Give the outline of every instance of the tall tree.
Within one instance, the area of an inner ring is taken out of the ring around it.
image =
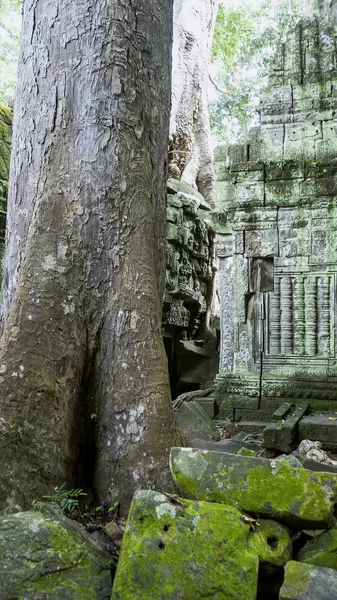
[[[7,247],[4,284],[4,315],[6,319],[0,354],[0,505],[10,510],[23,506],[58,482],[93,487],[99,502],[119,498],[125,508],[135,488],[168,484],[168,448],[181,440],[173,417],[161,330],[161,310],[165,270],[164,249],[166,161],[169,122],[172,0],[61,0],[24,1],[18,87],[14,112],[13,143],[9,195]]]
[[[171,176],[184,181],[198,188],[207,201],[212,202],[213,176],[213,164],[210,137],[207,92],[209,60],[218,0],[195,0],[191,3],[184,0],[174,0],[174,24],[172,90],[172,104],[170,126],[170,141],[169,168]]]

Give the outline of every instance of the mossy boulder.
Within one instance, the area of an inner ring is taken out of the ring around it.
[[[259,560],[276,565],[284,565],[291,555],[291,544],[288,530],[277,523],[262,523],[259,530],[255,531],[248,519],[233,507],[212,503],[173,499],[157,492],[147,490],[136,492],[131,506],[123,540],[122,550],[117,569],[111,600],[180,600],[244,600],[256,599]]]
[[[332,569],[323,568],[314,566],[308,564],[291,561],[285,566],[285,573],[284,582],[280,590],[279,600],[336,600],[337,596],[337,573]]]
[[[57,509],[51,509],[53,514],[34,512],[23,512],[0,517],[0,600],[105,600],[111,592],[111,560],[104,550],[94,542],[81,526],[67,518]]]
[[[310,528],[325,529],[331,525],[337,486],[337,477],[332,473],[318,473],[302,469],[293,468],[287,461],[275,461],[262,458],[251,457],[186,448],[172,448],[170,460],[172,475],[181,495],[186,498],[224,503],[261,517],[274,519],[296,529]]]
[[[334,528],[319,535],[308,542],[299,552],[297,558],[298,561],[314,565],[333,569],[337,570],[337,529]]]

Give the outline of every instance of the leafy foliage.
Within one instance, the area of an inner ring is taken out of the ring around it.
[[[251,3],[238,8],[229,8],[220,3],[216,24],[212,50],[212,69],[216,74],[213,79],[219,92],[218,98],[210,104],[211,127],[215,138],[230,143],[244,140],[248,129],[256,119],[256,110],[259,98],[268,85],[268,72],[278,44],[284,39],[286,33],[306,12],[307,6],[303,0],[264,0],[257,10]]]
[[[22,0],[0,0],[0,101],[8,104],[13,102],[16,78],[18,55],[20,39],[20,16],[22,4]]]
[[[80,488],[68,490],[65,489],[65,484],[62,484],[60,487],[56,486],[53,494],[43,496],[43,498],[51,502],[55,502],[59,505],[63,512],[67,512],[72,513],[74,509],[78,507],[79,501],[79,497],[88,495]],[[34,510],[41,510],[45,503],[41,501],[34,501],[33,506],[32,504]]]

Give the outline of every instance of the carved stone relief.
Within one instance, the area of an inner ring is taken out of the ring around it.
[[[177,180],[169,179],[168,184],[167,209],[166,280],[163,317],[163,331],[168,353],[173,389],[178,382],[178,387],[184,381],[186,385],[190,384],[194,389],[205,380],[206,370],[203,363],[215,359],[210,368],[210,380],[217,370],[216,340],[210,337],[207,319],[211,309],[214,268],[213,248],[214,233],[210,223],[209,215],[211,208],[197,190],[186,184]],[[198,346],[194,346],[194,340],[198,341]]]

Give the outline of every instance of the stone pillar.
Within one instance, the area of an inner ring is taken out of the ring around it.
[[[330,277],[326,276],[317,278],[317,344],[318,354],[325,356],[329,356],[330,352]]]
[[[275,277],[274,282],[274,292],[269,295],[269,354],[274,355],[280,354],[281,350],[281,343],[280,320],[280,279],[277,277]]]
[[[299,275],[296,278],[294,282],[294,353],[298,355],[305,355],[305,307],[304,286],[304,282],[303,277]]]
[[[305,351],[306,355],[313,356],[317,354],[317,284],[316,277],[307,277],[305,285],[305,311],[306,315],[305,332]]]
[[[281,278],[280,285],[281,315],[281,354],[292,354],[294,350],[293,325],[293,292],[292,277],[286,276]]]
[[[220,342],[220,372],[233,371],[234,359],[234,322],[233,318],[234,310],[234,281],[233,236],[224,236],[218,246],[219,270],[218,276],[219,280],[220,310],[220,327],[221,331]]]

